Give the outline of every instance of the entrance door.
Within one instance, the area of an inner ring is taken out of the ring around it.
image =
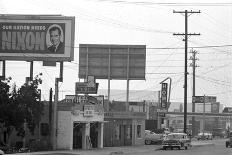
[[[82,136],[83,124],[81,123],[74,123],[73,126],[73,149],[82,149]]]
[[[132,125],[128,124],[126,125],[120,125],[120,130],[121,134],[120,145],[123,146],[128,146],[132,145]]]
[[[90,138],[92,146],[92,148],[97,148],[98,146],[98,126],[99,126],[97,122],[93,123],[90,123]]]

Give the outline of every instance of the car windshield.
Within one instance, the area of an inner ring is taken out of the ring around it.
[[[167,139],[171,140],[172,139],[182,139],[186,136],[182,135],[178,135],[172,134],[170,135],[169,136],[168,134]]]

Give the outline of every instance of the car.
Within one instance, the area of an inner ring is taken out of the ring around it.
[[[152,143],[156,143],[160,142],[161,143],[163,139],[163,135],[161,134],[157,134],[149,130],[145,130],[145,143],[146,145],[150,145]]]
[[[216,137],[220,138],[224,138],[225,136],[225,131],[221,128],[214,128],[212,132],[213,138],[217,138]]]
[[[205,133],[202,132],[200,133],[198,133],[197,138],[197,140],[212,140],[213,138],[212,134],[211,133],[203,132]]]
[[[162,147],[165,151],[168,147],[169,148],[172,150],[174,148],[178,148],[180,150],[181,148],[185,148],[187,151],[188,147],[192,146],[191,145],[191,141],[187,134],[185,133],[171,133],[167,135],[166,139],[164,139],[162,143]]]
[[[4,153],[0,148],[0,155],[4,155]]]
[[[232,147],[232,131],[230,131],[229,136],[227,141],[226,139],[226,147],[229,148],[227,147]]]

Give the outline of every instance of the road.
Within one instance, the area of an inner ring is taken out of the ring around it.
[[[191,147],[187,150],[180,150],[176,149],[172,150],[168,149],[169,150],[162,150],[160,145],[149,145],[133,147],[111,147],[102,149],[90,150],[84,150],[60,151],[62,150],[55,152],[42,152],[24,153],[14,154],[17,155],[232,155],[232,148],[227,148],[225,147],[225,143],[226,139],[219,139],[217,140],[213,140],[196,142],[194,146],[195,147]],[[203,144],[211,144],[209,145],[202,145]],[[197,143],[201,145],[196,145]]]
[[[217,140],[209,141],[215,144],[212,146],[206,146],[196,147],[192,147],[187,150],[177,150],[179,149],[171,150],[170,149],[166,150],[158,149],[153,151],[141,153],[133,153],[133,155],[232,155],[232,148],[226,148],[225,145],[225,139],[223,140]],[[128,155],[130,154],[132,153],[128,153]]]

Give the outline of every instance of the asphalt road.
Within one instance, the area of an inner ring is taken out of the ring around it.
[[[179,149],[169,150],[171,149],[166,150],[158,149],[154,151],[141,153],[133,153],[133,155],[232,155],[232,148],[226,148],[225,145],[225,139],[221,140],[217,140],[209,141],[215,144],[212,146],[194,147],[192,147],[187,150],[177,150]],[[129,152],[128,154],[130,154]]]

